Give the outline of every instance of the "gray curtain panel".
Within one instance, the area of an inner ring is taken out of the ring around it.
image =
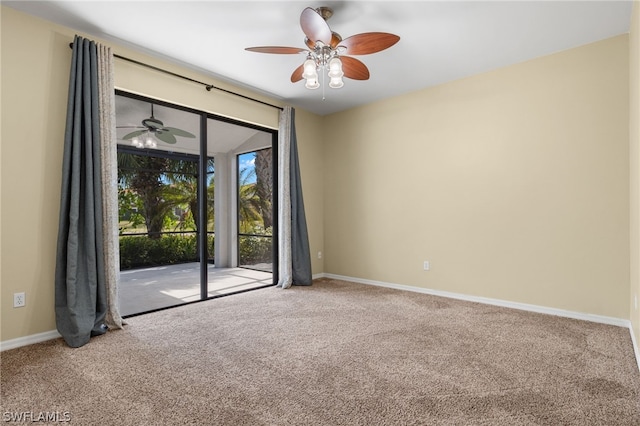
[[[70,76],[66,127],[64,145],[60,212],[55,279],[55,308],[57,329],[70,347],[79,347],[87,343],[92,335],[103,334],[108,329],[104,323],[107,308],[103,245],[103,215],[100,146],[97,49],[95,42],[76,36],[74,40]]]
[[[279,185],[278,191],[279,197],[278,217],[279,227],[278,237],[279,251],[279,278],[277,287],[288,288],[292,285],[312,285],[312,279],[310,254],[299,167],[295,126],[295,110],[288,106],[281,111],[279,126],[279,138],[278,161]]]

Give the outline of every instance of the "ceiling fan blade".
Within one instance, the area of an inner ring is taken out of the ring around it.
[[[292,47],[272,46],[263,46],[261,47],[253,47],[245,48],[245,50],[253,52],[275,54],[296,54],[306,52],[308,50],[304,49]]]
[[[167,132],[173,135],[178,136],[190,138],[195,138],[195,135],[189,132],[185,131],[181,129],[170,127],[166,127],[162,129],[161,129],[163,133]]]
[[[155,131],[155,136],[160,140],[166,143],[171,144],[175,144],[177,141],[174,135],[168,132],[158,131],[156,133]]]
[[[332,37],[330,45],[332,49],[335,49],[341,44],[342,38],[338,33],[334,32],[332,32]]]
[[[146,128],[142,126],[132,125],[130,126],[116,126],[116,128],[126,128],[137,129],[141,129]]]
[[[300,24],[303,31],[307,38],[313,42],[320,41],[326,45],[330,44],[332,37],[332,33],[327,23],[317,11],[312,8],[308,7],[303,10],[300,19]]]
[[[294,71],[291,76],[291,82],[294,83],[303,79],[302,74],[303,76],[304,67],[304,63],[294,70]]]
[[[354,55],[364,55],[378,52],[386,49],[394,45],[400,40],[399,36],[393,34],[381,32],[370,32],[355,35],[342,40],[339,45],[346,47],[345,54]]]
[[[123,139],[129,140],[127,139],[132,139],[143,134],[147,132],[147,129],[143,129],[145,130],[140,130],[129,133],[123,136]]]
[[[370,76],[369,70],[362,62],[357,59],[345,56],[341,56],[340,58],[342,62],[342,68],[344,73],[344,77],[356,80],[368,80]]]
[[[305,43],[311,51],[312,50],[315,48],[315,42],[310,40],[309,38],[305,37]]]

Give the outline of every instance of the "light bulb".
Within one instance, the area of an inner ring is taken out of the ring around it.
[[[315,78],[308,78],[306,82],[305,87],[309,89],[317,89],[320,85],[317,79],[317,77]]]
[[[143,147],[143,143],[141,141],[138,137],[136,137],[132,139],[132,145],[138,148],[142,148]]]
[[[329,87],[334,88],[340,88],[344,86],[344,83],[341,76],[337,76],[339,77],[331,77],[329,85]]]
[[[156,148],[157,146],[156,142],[155,141],[151,135],[149,134],[146,139],[144,146],[148,148]]]
[[[329,62],[329,70],[328,74],[329,78],[342,77],[344,74],[342,70],[342,65],[341,60],[337,57],[333,57]]]
[[[302,77],[306,79],[313,78],[313,77],[317,78],[316,62],[313,59],[309,58],[304,62],[303,69],[303,73]]]

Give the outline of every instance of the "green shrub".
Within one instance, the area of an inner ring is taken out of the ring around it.
[[[268,263],[272,262],[272,237],[241,236],[239,240],[239,263],[243,265],[261,263]]]
[[[164,235],[159,239],[151,239],[146,236],[120,236],[120,266],[122,270],[143,267],[164,265],[198,261],[197,250],[197,238],[195,234],[187,235]]]
[[[134,236],[120,236],[120,270],[126,270],[136,268],[174,264],[199,261],[197,246],[197,234],[167,234],[158,239],[150,239],[146,235]],[[240,264],[270,263],[272,259],[272,237],[242,236],[239,243]],[[214,255],[215,239],[214,235],[207,235],[208,259],[213,260]]]

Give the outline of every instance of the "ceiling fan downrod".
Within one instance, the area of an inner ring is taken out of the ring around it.
[[[318,14],[326,21],[333,16],[333,11],[330,7],[326,6],[322,6],[315,9]]]

